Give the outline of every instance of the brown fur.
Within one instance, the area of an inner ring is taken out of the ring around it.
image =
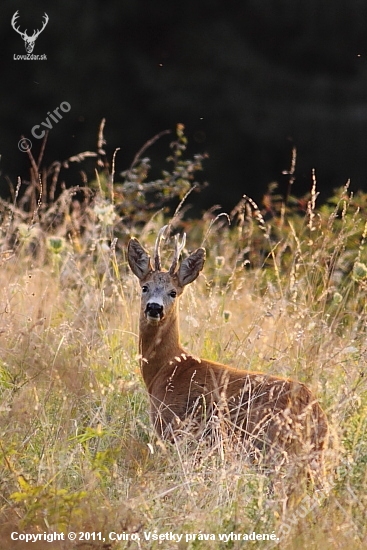
[[[200,248],[187,257],[177,270],[161,271],[160,266],[159,252],[154,264],[160,267],[154,270],[149,256],[136,239],[131,239],[128,246],[128,259],[130,267],[139,280],[143,290],[141,303],[139,337],[142,373],[150,398],[150,414],[154,426],[161,437],[172,439],[184,431],[194,433],[199,437],[213,435],[214,426],[220,425],[221,433],[230,438],[240,440],[245,448],[253,456],[264,450],[267,457],[271,456],[286,462],[290,456],[304,457],[313,470],[320,468],[327,439],[328,425],[325,414],[306,386],[299,382],[258,372],[253,372],[237,369],[221,364],[193,357],[180,346],[178,319],[178,300],[186,285],[195,280],[205,263],[205,250]],[[156,308],[150,317],[149,307]],[[178,294],[175,298],[171,296],[172,290]]]

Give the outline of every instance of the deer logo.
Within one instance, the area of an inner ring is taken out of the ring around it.
[[[32,53],[35,45],[35,41],[46,26],[49,20],[48,14],[44,13],[44,19],[42,28],[39,30],[34,30],[32,36],[27,36],[27,28],[24,32],[20,32],[19,27],[16,27],[16,21],[19,16],[19,10],[17,10],[13,16],[11,22],[12,28],[21,36],[25,43],[25,48],[27,53],[30,54]]]

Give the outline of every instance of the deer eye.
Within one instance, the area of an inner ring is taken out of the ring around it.
[[[175,298],[177,296],[177,292],[174,290],[173,290],[169,292],[169,296],[173,298]]]
[[[142,293],[146,293],[148,291],[148,287],[147,285],[143,285],[142,288]]]

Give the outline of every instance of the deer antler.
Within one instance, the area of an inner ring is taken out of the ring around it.
[[[47,14],[45,12],[43,17],[45,18],[43,25],[41,29],[37,31],[34,31],[32,38],[36,39],[42,31],[43,31],[47,24],[49,20],[49,18]]]
[[[169,226],[167,225],[166,225],[161,228],[159,232],[155,243],[154,252],[154,266],[156,271],[160,271],[161,269],[160,247],[161,240],[166,238],[165,232],[166,233]]]
[[[183,233],[183,235],[180,244],[178,235],[175,235],[175,247],[173,260],[171,266],[169,270],[169,272],[172,276],[174,274],[178,263],[179,258],[185,246],[186,240],[186,233]]]
[[[19,10],[17,10],[14,14],[11,21],[11,24],[14,30],[20,34],[23,39],[27,36],[26,34],[26,30],[23,34],[19,29],[19,26],[18,28],[15,26],[17,18],[19,17]]]
[[[154,264],[156,272],[161,270],[160,246],[162,239],[166,238],[169,227],[169,225],[166,225],[161,228],[159,232],[155,243],[154,252]],[[173,275],[176,269],[179,258],[183,249],[184,249],[186,241],[186,234],[184,233],[182,237],[180,244],[178,236],[179,235],[175,235],[175,245],[173,261],[169,270],[169,274]]]
[[[11,24],[14,30],[20,34],[24,41],[26,39],[32,39],[30,40],[35,41],[39,35],[44,29],[48,23],[49,19],[48,15],[45,12],[43,16],[44,17],[44,21],[41,29],[37,31],[38,30],[33,30],[33,35],[29,38],[27,34],[27,29],[23,32],[20,31],[16,26],[17,19],[19,16],[19,10],[17,10],[13,16],[11,22]]]

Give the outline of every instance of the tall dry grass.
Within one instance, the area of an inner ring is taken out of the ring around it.
[[[249,543],[239,539],[254,532],[272,534],[277,539],[252,543],[255,548],[312,549],[361,549],[366,547],[367,441],[366,354],[367,227],[366,194],[351,195],[345,187],[326,204],[318,208],[315,185],[308,200],[296,202],[289,196],[287,206],[269,195],[261,212],[250,199],[242,200],[229,216],[215,217],[214,209],[195,221],[184,220],[180,209],[174,217],[174,227],[188,232],[188,250],[204,244],[208,253],[203,275],[187,290],[180,303],[181,336],[184,346],[194,354],[246,369],[296,378],[310,386],[328,415],[333,443],[328,454],[328,473],[323,487],[300,483],[292,469],[279,471],[276,484],[271,472],[254,467],[238,449],[193,442],[189,437],[174,445],[158,440],[148,418],[148,401],[139,370],[137,343],[139,300],[137,280],[127,269],[125,246],[130,233],[152,248],[157,230],[165,222],[162,210],[149,209],[149,193],[183,197],[192,183],[194,170],[201,169],[201,157],[192,162],[180,159],[187,142],[180,125],[169,160],[174,167],[158,182],[150,182],[148,195],[142,196],[150,160],[137,156],[125,175],[126,181],[118,185],[103,171],[94,183],[94,190],[75,188],[53,197],[61,164],[56,163],[46,176],[52,179],[50,188],[42,187],[35,174],[20,203],[16,188],[12,204],[0,201],[0,286],[0,548],[24,550],[25,542],[11,540],[11,533],[93,532],[106,539],[30,543],[34,549],[104,548],[238,549]],[[165,534],[183,535],[181,541],[165,540]],[[122,541],[109,540],[110,532],[120,533]],[[170,255],[169,245],[162,253],[167,261]]]
[[[105,238],[95,239],[93,253],[80,253],[65,241],[49,242],[52,235],[44,234],[45,249],[40,261],[26,247],[5,258],[1,267],[0,326],[1,349],[0,376],[1,534],[4,548],[24,548],[23,543],[10,540],[10,532],[100,531],[107,541],[87,542],[85,548],[243,548],[244,541],[235,540],[238,533],[274,533],[280,541],[256,542],[257,547],[308,548],[363,548],[366,543],[366,381],[365,377],[366,329],[364,250],[364,232],[349,203],[350,215],[338,208],[324,213],[313,206],[309,216],[267,221],[248,214],[232,229],[205,219],[187,225],[189,249],[195,248],[211,226],[205,243],[209,257],[202,277],[187,289],[180,307],[182,342],[192,353],[242,368],[265,371],[299,379],[310,386],[327,412],[334,440],[327,483],[323,488],[300,487],[292,499],[272,486],[268,473],[255,469],[244,457],[225,449],[213,451],[204,444],[188,440],[176,445],[160,442],[150,426],[146,392],[140,375],[137,356],[138,290],[133,275],[128,272],[124,253],[107,246]],[[184,534],[181,542],[145,540],[154,532]],[[140,541],[108,541],[109,531],[140,536]],[[260,254],[264,265],[253,268],[247,266],[248,254]],[[157,226],[154,222],[142,238],[151,247]],[[74,542],[53,543],[52,548],[78,548]],[[282,473],[288,489],[299,482]],[[217,540],[200,540],[199,535],[212,535]],[[50,547],[50,543],[39,542],[32,548]],[[185,541],[185,535],[195,536],[196,540]],[[218,538],[225,533],[227,542]]]

